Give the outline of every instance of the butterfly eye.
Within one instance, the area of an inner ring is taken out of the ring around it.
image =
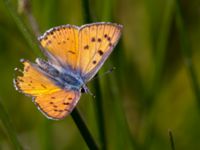
[[[83,88],[81,88],[81,93],[86,93],[86,90]]]

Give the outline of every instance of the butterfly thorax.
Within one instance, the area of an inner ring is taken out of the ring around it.
[[[87,88],[84,83],[80,75],[73,72],[73,70],[68,67],[64,68],[65,67],[56,66],[48,62],[41,59],[36,59],[36,63],[40,66],[39,67],[44,74],[45,75],[50,79],[58,86],[63,89],[68,90],[73,90],[80,91],[82,87],[87,89]]]

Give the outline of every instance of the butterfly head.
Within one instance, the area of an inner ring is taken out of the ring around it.
[[[94,97],[95,97],[95,96],[85,84],[84,83],[80,90],[81,93],[85,93],[89,94]]]
[[[81,93],[90,93],[90,91],[88,87],[84,84],[83,85],[80,90]]]

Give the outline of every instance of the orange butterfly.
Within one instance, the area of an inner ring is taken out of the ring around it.
[[[85,84],[90,81],[102,66],[110,54],[117,43],[121,35],[122,25],[111,23],[101,23],[87,24],[80,27],[72,25],[64,25],[53,28],[44,33],[45,34],[38,38],[42,46],[44,55],[49,59],[47,61],[37,58],[36,63],[32,63],[26,60],[21,60],[24,66],[23,75],[16,78],[14,82],[16,89],[27,95],[33,96],[33,101],[45,116],[51,119],[62,119],[72,111],[80,98],[82,92],[88,93],[90,91]]]

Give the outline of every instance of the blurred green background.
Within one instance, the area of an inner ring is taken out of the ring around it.
[[[104,65],[99,74],[103,74],[107,70],[113,67],[117,68],[110,74],[89,83],[92,92],[96,95],[95,99],[86,94],[82,96],[78,104],[78,109],[93,137],[100,149],[116,150],[120,150],[124,149],[129,150],[165,150],[174,149],[170,142],[169,131],[173,133],[175,149],[184,150],[195,150],[200,149],[200,90],[199,86],[200,68],[200,0],[194,0],[109,0],[38,0],[30,1],[26,7],[19,7],[19,3],[23,5],[23,1],[11,0],[2,0],[0,3],[0,65],[1,69],[0,76],[0,149],[4,150],[21,149],[33,150],[37,149],[52,150],[79,149],[83,150],[88,148],[71,116],[66,117],[64,120],[58,121],[47,120],[37,109],[31,101],[31,98],[17,92],[13,86],[13,79],[15,75],[14,67],[23,67],[19,61],[22,58],[28,59],[32,61],[41,55],[34,41],[34,31],[29,20],[31,16],[34,17],[38,25],[38,29],[42,34],[48,29],[52,27],[64,24],[71,24],[80,25],[91,22],[97,22],[104,21],[120,23],[124,26],[122,38],[112,54]]]

